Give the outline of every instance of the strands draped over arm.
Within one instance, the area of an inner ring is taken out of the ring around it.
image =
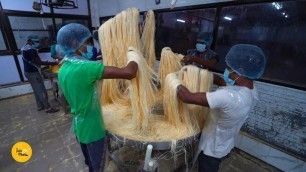
[[[135,78],[131,80],[129,85],[130,91],[130,97],[132,108],[132,121],[135,129],[148,132],[149,128],[148,118],[152,115],[151,109],[155,103],[155,94],[157,89],[153,82],[152,77],[153,75],[153,79],[157,80],[157,75],[148,65],[140,52],[133,48],[129,48],[127,55],[128,62],[135,61],[138,65],[138,72]]]

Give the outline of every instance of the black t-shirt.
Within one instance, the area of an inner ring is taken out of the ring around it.
[[[34,58],[33,58],[34,56],[38,57],[38,55],[37,50],[33,49],[29,49],[27,50],[23,50],[22,53],[23,56],[26,60],[23,59],[24,67],[24,71],[27,72],[38,72],[38,70],[35,66],[31,65],[34,64]]]

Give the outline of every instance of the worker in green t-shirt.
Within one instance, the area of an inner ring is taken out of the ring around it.
[[[104,127],[98,95],[95,85],[96,80],[105,79],[114,79],[116,78],[129,80],[135,77],[138,69],[137,63],[132,61],[125,67],[121,68],[106,66],[100,63],[87,60],[86,56],[90,53],[86,47],[90,44],[88,40],[91,38],[91,34],[88,28],[80,24],[71,23],[65,26],[60,29],[57,36],[57,42],[58,44],[65,54],[65,56],[63,64],[59,71],[58,76],[60,86],[71,108],[71,114],[73,117],[72,123],[74,132],[81,147],[85,160],[86,165],[88,165],[90,171],[103,171],[104,155],[105,137],[106,133]]]

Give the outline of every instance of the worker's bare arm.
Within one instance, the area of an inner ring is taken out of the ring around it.
[[[109,66],[106,66],[103,73],[102,78],[103,79],[126,79],[130,80],[136,77],[137,72],[138,68],[138,66],[136,62],[132,61],[125,67],[121,68]]]
[[[179,85],[178,88],[178,95],[179,99],[180,99],[185,103],[199,105],[209,107],[208,100],[207,102],[206,94],[205,92],[191,93],[187,88],[182,85]]]

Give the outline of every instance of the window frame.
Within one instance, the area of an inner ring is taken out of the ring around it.
[[[14,36],[14,40],[16,45],[16,51],[18,51],[18,54],[21,54],[21,52],[17,45],[16,39],[15,38],[14,31],[36,31],[41,32],[39,31],[43,32],[45,31],[49,32],[47,31],[52,31],[52,32],[55,36],[54,31],[54,26],[52,22],[52,24],[53,28],[50,30],[34,29],[21,29],[15,30],[17,29],[12,29],[12,26],[10,30],[11,30]],[[13,16],[14,17],[22,17],[37,18],[51,19],[52,21],[52,17],[48,17],[36,16],[22,16],[15,14],[17,15],[13,14],[15,15],[7,15],[8,19],[8,20],[10,23],[9,18],[9,17]],[[46,47],[42,48],[38,51],[41,52],[49,52],[50,50],[50,48]]]
[[[10,49],[9,43],[7,38],[6,38],[7,36],[5,30],[5,29],[7,26],[6,22],[3,21],[5,21],[4,18],[5,17],[3,13],[0,12],[0,23],[3,23],[0,25],[0,29],[2,36],[5,46],[5,47],[6,48],[1,50],[0,48],[0,55],[9,55]]]
[[[4,84],[0,85],[2,87],[8,87],[12,85],[16,85],[20,84],[27,83],[24,79],[20,63],[19,62],[18,57],[21,53],[20,49],[18,49],[16,42],[11,25],[9,20],[9,16],[26,17],[48,18],[52,18],[52,23],[53,29],[52,31],[56,38],[57,33],[56,29],[55,18],[65,18],[69,19],[86,20],[88,23],[88,27],[91,32],[92,30],[91,19],[90,8],[88,8],[89,14],[90,15],[81,15],[59,14],[54,14],[54,10],[51,8],[49,13],[40,14],[35,12],[25,11],[21,11],[2,9],[1,2],[0,3],[0,19],[1,23],[2,23],[0,28],[2,32],[4,39],[5,44],[6,46],[6,50],[0,50],[0,57],[6,55],[12,55],[14,59],[18,72],[21,82]],[[39,50],[40,53],[46,53],[50,52],[50,48],[48,47],[49,48],[44,48]],[[90,0],[87,0],[88,6],[89,7],[90,6],[89,1]],[[7,39],[9,38],[13,38],[15,39]]]
[[[155,16],[159,13],[168,12],[183,11],[192,10],[205,9],[212,8],[216,8],[215,21],[213,28],[213,41],[211,47],[212,50],[215,50],[217,44],[216,39],[218,35],[218,29],[220,25],[220,20],[222,8],[225,7],[239,6],[246,5],[258,5],[264,3],[268,3],[275,2],[272,0],[249,0],[247,1],[235,1],[223,2],[219,2],[208,4],[195,5],[182,7],[177,7],[173,9],[167,8],[163,9],[159,9],[153,10],[155,14]],[[306,86],[297,83],[293,83],[289,81],[281,80],[273,78],[268,78],[263,76],[263,77],[255,81],[257,81],[272,84],[287,87],[296,89],[304,91],[306,91]],[[111,18],[115,16],[116,15],[111,15],[107,16],[99,17],[100,26],[102,24],[102,20],[106,20]],[[211,70],[216,73],[222,74],[224,71],[216,69]],[[296,2],[298,1],[283,0],[277,1],[279,2]],[[146,11],[143,11],[139,13],[142,14]]]

